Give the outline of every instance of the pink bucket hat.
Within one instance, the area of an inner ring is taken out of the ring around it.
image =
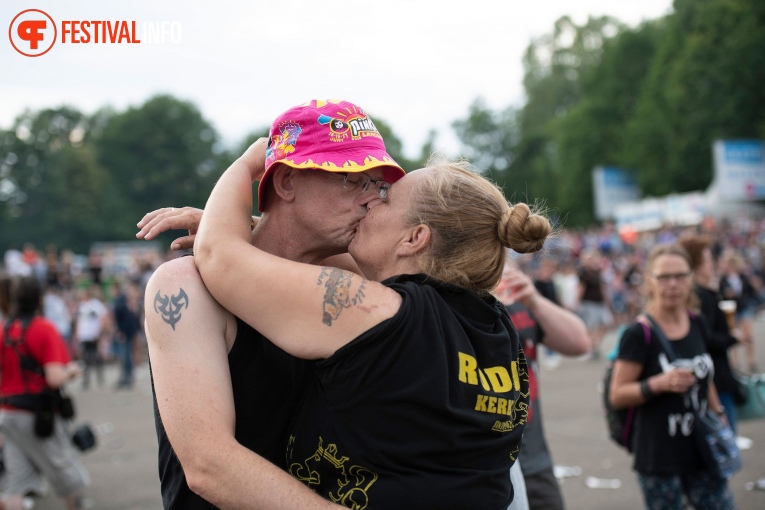
[[[271,126],[266,157],[265,172],[258,187],[259,209],[262,213],[266,184],[278,162],[297,169],[308,169],[348,173],[362,172],[379,167],[383,167],[385,180],[392,183],[404,176],[405,172],[386,151],[383,139],[369,116],[359,107],[347,101],[333,100],[313,100],[292,108],[279,116]]]

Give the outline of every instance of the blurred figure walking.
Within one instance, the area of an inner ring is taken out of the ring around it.
[[[109,310],[99,297],[100,289],[93,284],[87,291],[85,298],[79,304],[76,317],[75,328],[75,336],[79,344],[81,355],[86,364],[83,377],[83,389],[89,389],[91,368],[95,367],[98,385],[103,387],[103,359],[99,350],[99,340],[106,329],[109,316]]]
[[[720,261],[720,269],[721,275],[719,289],[724,299],[736,301],[736,319],[735,326],[741,329],[741,341],[744,347],[745,357],[745,365],[739,367],[742,372],[756,373],[758,369],[755,361],[753,334],[753,319],[758,300],[756,292],[745,273],[744,262],[742,258],[737,252],[727,251],[722,254]]]
[[[117,298],[114,305],[114,315],[116,330],[116,337],[118,356],[120,362],[121,372],[117,387],[119,389],[132,387],[134,378],[133,374],[134,364],[133,356],[135,340],[141,328],[142,298],[137,285],[130,283]]]
[[[65,501],[68,510],[81,509],[81,490],[90,483],[89,477],[72,445],[65,421],[60,414],[56,391],[79,372],[77,366],[70,363],[66,346],[52,323],[40,316],[42,305],[42,292],[37,278],[29,276],[16,279],[11,286],[10,314],[0,333],[0,388],[3,398],[0,426],[4,440],[4,457],[7,473],[3,502],[5,510],[23,510],[23,496],[31,491],[39,490],[42,473]]]
[[[587,250],[581,253],[581,267],[579,271],[579,279],[580,303],[577,313],[583,320],[590,335],[592,346],[591,357],[597,360],[600,356],[600,344],[607,328],[613,324],[613,317],[607,301],[607,295],[601,275],[601,254],[596,250]]]

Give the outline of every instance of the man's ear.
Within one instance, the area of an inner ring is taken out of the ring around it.
[[[407,236],[399,246],[396,254],[406,257],[414,256],[426,250],[430,245],[432,237],[432,233],[430,227],[424,224],[418,224],[410,229]]]
[[[295,169],[286,165],[280,165],[275,170],[271,177],[271,182],[275,193],[283,200],[289,202],[293,201],[295,197],[295,190],[293,180],[295,176]]]

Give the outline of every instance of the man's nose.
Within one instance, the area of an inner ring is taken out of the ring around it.
[[[370,186],[369,189],[360,193],[358,199],[361,206],[367,208],[368,204],[379,197],[379,192],[374,186]]]

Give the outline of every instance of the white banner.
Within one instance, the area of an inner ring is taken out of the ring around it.
[[[621,204],[634,201],[640,199],[641,193],[634,173],[624,169],[613,167],[598,167],[593,170],[593,192],[596,218],[600,220],[613,219],[615,215],[616,207]]]
[[[714,161],[714,180],[719,198],[724,201],[749,201],[765,199],[765,143],[761,140],[716,140],[713,145]]]
[[[621,204],[615,208],[615,217],[618,228],[628,226],[637,231],[655,230],[665,224],[678,225],[695,225],[701,222],[708,209],[707,199],[702,192],[691,192],[690,193],[669,195],[662,197],[648,198],[638,201]]]

